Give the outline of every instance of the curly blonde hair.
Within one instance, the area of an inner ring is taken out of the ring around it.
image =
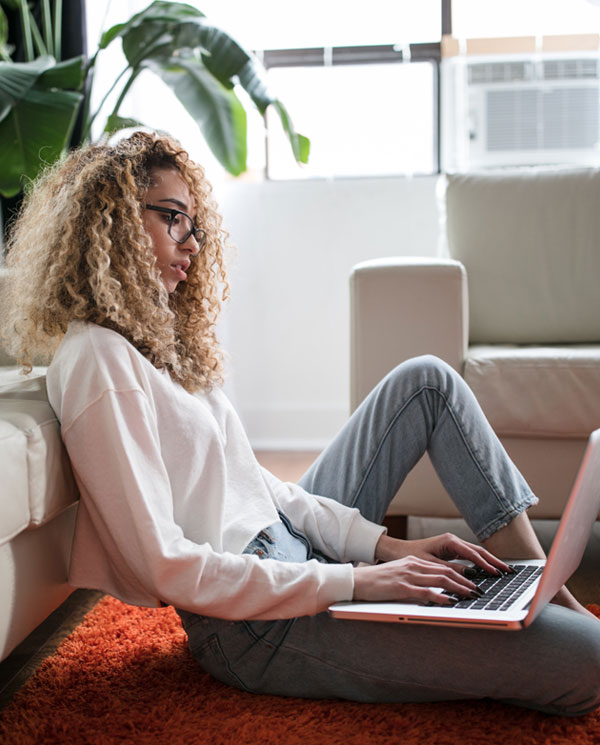
[[[223,255],[226,236],[203,169],[192,161],[179,143],[170,137],[137,132],[113,145],[90,145],[72,152],[62,161],[49,168],[32,186],[11,232],[6,260],[9,276],[3,332],[7,349],[28,372],[35,357],[49,358],[55,351],[71,320],[83,320],[111,328],[122,334],[158,369],[165,369],[189,391],[206,390],[222,380],[222,357],[214,330],[221,303],[229,294]],[[175,168],[188,186],[194,203],[197,223],[206,231],[206,244],[189,269],[188,277],[170,296],[161,282],[151,241],[141,222],[145,194],[151,183],[154,169]]]

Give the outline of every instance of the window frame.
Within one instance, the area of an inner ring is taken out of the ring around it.
[[[441,92],[440,88],[441,48],[441,38],[439,42],[412,43],[402,47],[394,45],[348,46],[264,50],[259,55],[266,70],[281,67],[320,67],[339,65],[396,63],[401,64],[416,62],[431,62],[433,66],[433,111],[434,133],[432,146],[435,169],[430,175],[439,175],[441,171]],[[445,32],[444,19],[447,15],[450,7],[450,0],[442,0],[442,36]],[[272,180],[269,174],[269,153],[266,147],[266,179]],[[346,175],[334,178],[348,178]],[[383,175],[374,177],[389,177]]]

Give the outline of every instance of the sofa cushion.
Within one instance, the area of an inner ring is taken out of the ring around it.
[[[470,304],[470,343],[546,344],[551,343],[600,343],[600,294],[597,287],[600,268],[600,169],[549,169],[537,168],[447,176],[446,189],[446,232],[449,255],[464,264],[467,272]]]
[[[0,386],[0,459],[2,478],[2,499],[0,503],[0,543],[5,542],[24,530],[44,524],[77,500],[78,494],[67,455],[60,434],[60,426],[52,409],[48,403],[44,376],[31,376],[15,380],[4,370],[3,382]]]
[[[465,381],[470,385],[497,434],[505,436],[558,437],[565,438],[587,438],[589,433],[600,426],[600,345],[582,345],[539,347],[506,345],[488,346],[477,345],[469,348],[464,370]]]

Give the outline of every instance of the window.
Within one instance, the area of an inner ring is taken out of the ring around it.
[[[437,138],[438,45],[429,45],[426,51],[432,57],[405,63],[402,51],[389,47],[359,47],[328,50],[301,50],[291,54],[265,53],[271,84],[280,90],[298,131],[309,134],[311,141],[310,164],[299,169],[293,159],[275,114],[271,111],[268,118],[267,159],[268,175],[275,180],[314,177],[381,176],[403,173],[430,173],[438,171]],[[292,65],[285,64],[292,57]]]
[[[439,167],[438,120],[439,63],[441,51],[442,0],[398,1],[372,0],[366,5],[360,0],[304,0],[301,6],[291,6],[278,0],[257,0],[251,4],[244,0],[198,0],[197,5],[216,22],[221,23],[248,48],[257,50],[268,70],[269,81],[286,106],[297,130],[311,138],[311,156],[308,166],[299,167],[293,160],[276,113],[268,116],[266,144],[261,119],[250,116],[249,168],[256,170],[266,169],[270,178],[286,179],[426,173],[437,172]]]

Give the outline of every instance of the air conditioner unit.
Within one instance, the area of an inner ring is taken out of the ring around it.
[[[444,60],[442,67],[442,133],[443,163],[445,170],[461,170],[505,166],[552,164],[574,164],[597,165],[600,161],[600,59],[598,55],[539,55],[524,57],[457,57]]]

